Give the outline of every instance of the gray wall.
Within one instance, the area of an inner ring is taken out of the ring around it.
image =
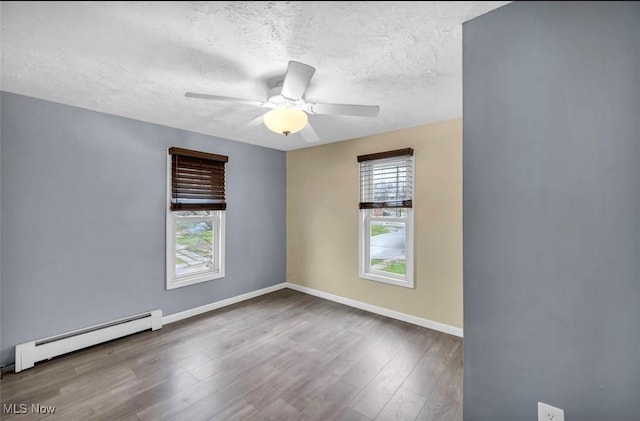
[[[157,308],[166,315],[265,287],[285,281],[285,222],[286,164],[284,152],[255,146],[11,94],[1,93],[1,214],[2,362],[12,361],[15,344]],[[170,145],[228,155],[227,174],[226,278],[169,291],[165,291],[165,222],[166,150]]]
[[[564,409],[567,421],[640,420],[640,67],[640,3],[544,2],[515,2],[464,24],[464,329],[464,420],[535,420],[538,400]]]
[[[3,345],[3,327],[2,296],[2,261],[1,257],[2,249],[2,231],[1,227],[2,215],[2,196],[1,192],[2,186],[2,172],[1,168],[2,158],[1,150],[2,152],[1,144],[2,122],[1,114],[2,106],[2,102],[0,97],[0,372],[3,365],[2,353]]]

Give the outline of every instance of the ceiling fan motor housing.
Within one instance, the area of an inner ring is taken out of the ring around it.
[[[304,111],[308,111],[303,97],[298,100],[289,99],[285,97],[281,94],[282,88],[281,84],[278,85],[270,89],[267,94],[267,104],[270,104],[272,108],[276,109],[279,108],[292,108],[299,109]]]

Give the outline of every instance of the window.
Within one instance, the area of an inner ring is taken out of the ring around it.
[[[413,149],[404,149],[366,155],[358,156],[360,168],[360,238],[359,242],[360,252],[360,277],[366,279],[412,288],[414,287],[413,266]]]
[[[172,289],[224,277],[224,248],[226,203],[225,198],[225,164],[228,160],[227,156],[213,154],[177,148],[169,148],[167,183],[167,206],[166,231],[167,259],[166,289]]]

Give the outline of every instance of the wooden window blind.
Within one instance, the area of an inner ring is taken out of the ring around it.
[[[413,149],[406,148],[390,151],[358,156],[358,160],[360,167],[360,198],[359,209],[388,208],[412,208],[413,186]]]
[[[227,156],[219,155],[173,147],[168,150],[171,157],[171,200],[170,211],[204,210],[226,210],[225,191],[225,163],[229,161]]]

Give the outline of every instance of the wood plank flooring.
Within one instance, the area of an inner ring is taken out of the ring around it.
[[[462,420],[462,342],[459,338],[369,313],[294,291],[286,289],[169,325],[156,332],[144,332],[54,359],[17,374],[6,374],[0,382],[0,399],[3,405],[2,420],[56,419],[63,420],[224,420],[354,420],[448,420]],[[32,404],[56,406],[53,416],[32,414]],[[7,414],[6,404],[27,404],[28,415]]]

